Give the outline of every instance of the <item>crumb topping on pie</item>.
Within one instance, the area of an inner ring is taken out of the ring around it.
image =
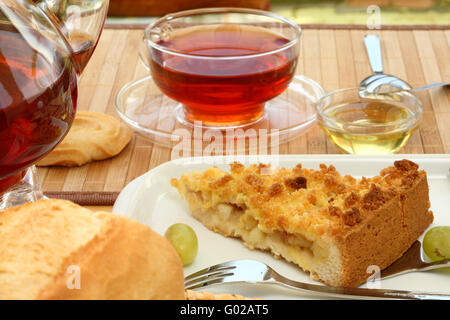
[[[292,233],[309,230],[313,233],[322,233],[327,232],[334,234],[345,232],[347,228],[352,227],[362,222],[369,211],[376,210],[392,198],[400,194],[402,190],[407,188],[419,177],[418,166],[409,160],[395,161],[394,166],[384,169],[379,176],[371,178],[364,177],[357,179],[348,175],[341,175],[333,165],[320,164],[320,170],[308,169],[298,165],[293,169],[265,167],[271,169],[270,174],[261,174],[262,165],[253,164],[247,167],[239,163],[230,164],[230,174],[216,167],[212,167],[201,173],[197,172],[184,175],[181,179],[186,181],[192,192],[203,192],[202,206],[213,207],[221,203],[232,204],[237,207],[251,207],[248,211],[258,222],[259,226],[266,230],[277,230]],[[173,179],[172,184],[177,187],[178,180]]]
[[[231,164],[229,173],[217,167],[211,167],[202,172],[192,172],[170,182],[188,202],[192,215],[209,228],[226,236],[241,238],[249,248],[267,250],[297,264],[310,273],[312,277],[333,285],[355,286],[367,279],[366,265],[376,264],[383,268],[387,266],[400,256],[425,229],[433,219],[429,206],[428,189],[426,173],[413,162],[405,159],[394,162],[393,166],[383,169],[378,176],[356,178],[349,175],[341,175],[333,165],[320,164],[319,170],[304,168],[300,163],[293,168],[276,168],[263,164],[244,165],[236,162]]]

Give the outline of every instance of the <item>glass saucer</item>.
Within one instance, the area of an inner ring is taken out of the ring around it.
[[[315,106],[316,101],[326,93],[318,83],[304,76],[296,75],[286,90],[278,96],[266,102],[264,115],[259,119],[251,123],[238,126],[226,127],[214,127],[204,126],[199,122],[189,122],[184,119],[184,113],[182,104],[164,95],[153,81],[152,76],[147,76],[141,79],[126,84],[117,94],[115,103],[118,114],[129,126],[139,134],[149,139],[156,144],[168,147],[173,147],[182,142],[186,147],[192,142],[202,145],[213,142],[217,145],[228,145],[232,142],[243,140],[256,142],[259,146],[263,143],[272,146],[287,142],[306,132],[315,121],[316,117]]]

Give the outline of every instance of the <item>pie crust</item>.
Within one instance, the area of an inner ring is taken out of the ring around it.
[[[239,163],[231,164],[229,173],[214,166],[203,172],[184,173],[179,179],[172,179],[171,183],[187,201],[192,215],[210,229],[228,237],[240,238],[248,248],[270,251],[274,255],[296,264],[310,274],[311,278],[333,286],[357,286],[366,281],[372,274],[372,266],[377,266],[382,270],[400,257],[434,220],[430,210],[429,193],[426,173],[413,162],[405,159],[394,162],[393,166],[383,169],[378,176],[358,179],[348,175],[342,175],[331,165],[321,164],[318,170],[304,168],[299,164],[293,168],[272,168],[264,164],[245,166]]]

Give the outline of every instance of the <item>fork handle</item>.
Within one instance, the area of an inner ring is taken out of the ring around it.
[[[400,299],[431,300],[450,300],[450,295],[448,294],[425,292],[418,292],[401,290],[383,289],[352,288],[350,287],[337,287],[327,286],[298,282],[273,273],[272,278],[261,282],[262,283],[270,283],[279,285],[309,293],[316,293],[322,295],[343,298],[369,298]]]
[[[382,73],[383,71],[382,59],[381,52],[381,46],[380,41],[378,35],[374,34],[370,34],[365,36],[364,37],[364,41],[372,70],[375,73]]]

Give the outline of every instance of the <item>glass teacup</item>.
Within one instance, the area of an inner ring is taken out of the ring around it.
[[[264,114],[265,102],[281,94],[288,86],[294,76],[298,59],[301,30],[297,24],[285,18],[270,12],[248,9],[224,8],[207,8],[170,14],[154,22],[145,30],[144,39],[146,50],[141,51],[141,57],[150,70],[154,81],[164,94],[183,105],[177,120],[187,123],[201,122],[203,126],[218,127],[236,127],[257,122]]]

